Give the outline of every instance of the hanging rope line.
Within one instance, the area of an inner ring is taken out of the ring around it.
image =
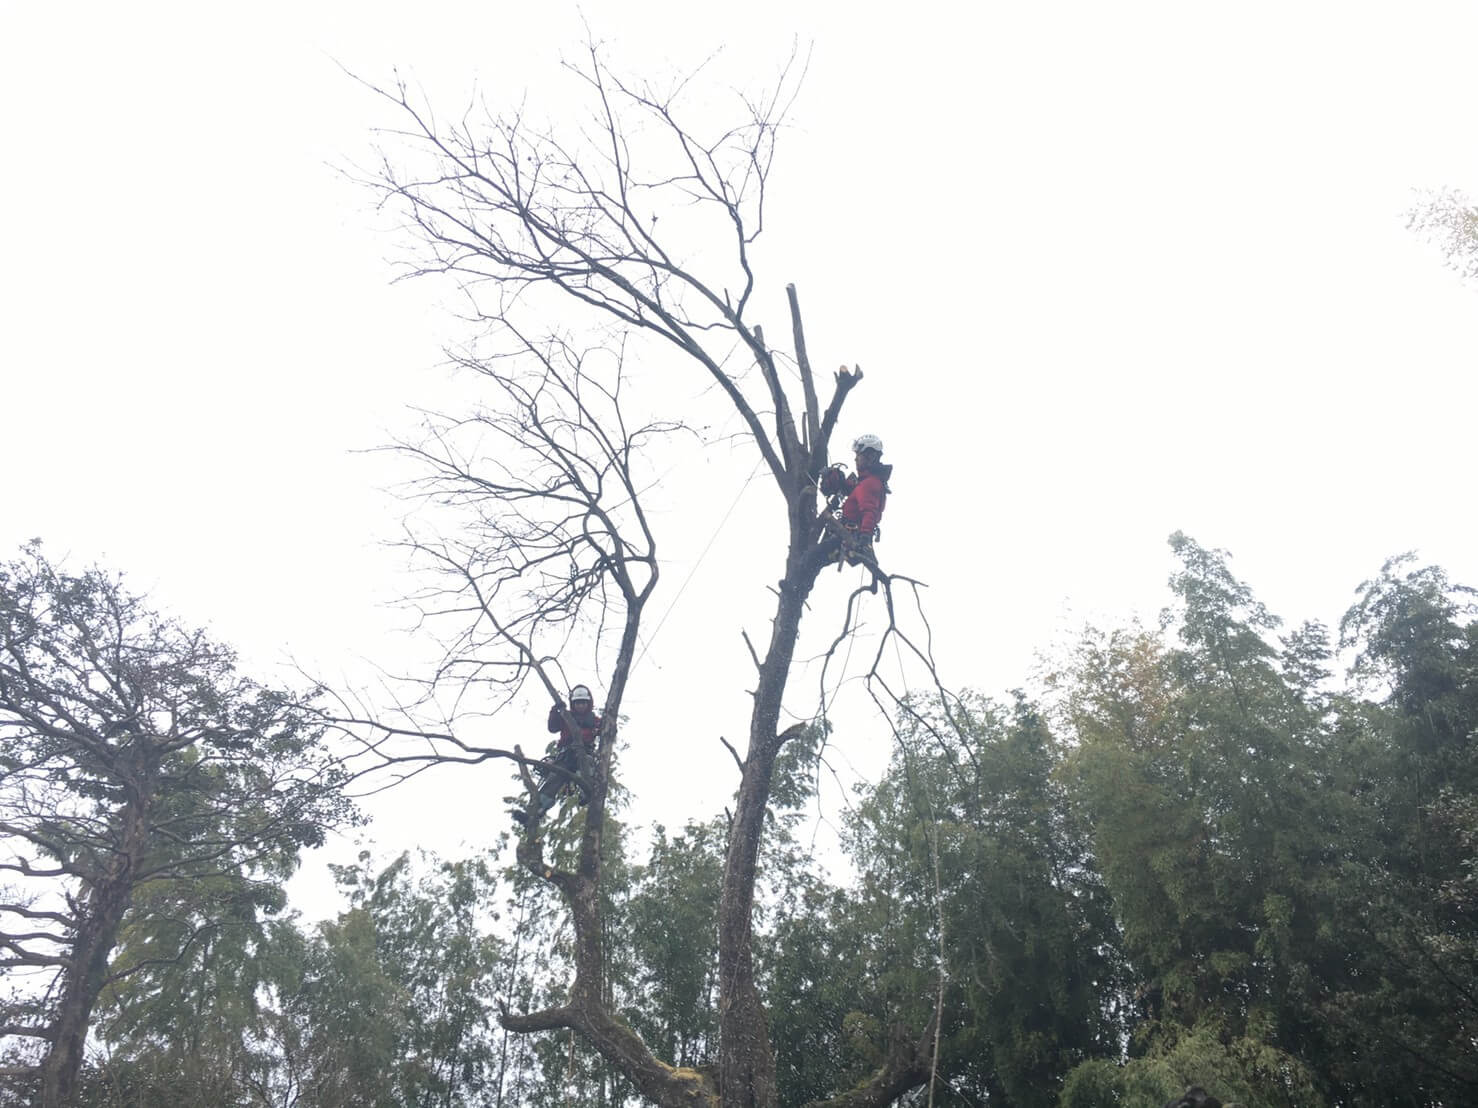
[[[939,1067],[944,999],[947,977],[947,961],[944,904],[942,886],[939,841],[940,819],[934,796],[933,781],[925,780],[924,785],[924,796],[929,809],[930,825],[928,837],[934,880],[934,897],[938,931],[938,981],[934,1022],[934,1031],[927,1108],[933,1108],[936,1086],[940,1080]],[[896,636],[893,643],[900,678],[906,684],[903,659]],[[941,710],[948,712],[948,705],[941,702]]]
[[[935,1001],[934,1030],[926,1108],[934,1108],[936,1087],[942,1080],[939,1071],[945,991],[948,978],[946,934],[940,853],[940,817],[932,779],[922,773],[915,773],[912,747],[894,730],[902,758],[905,780],[909,787],[910,805],[918,818],[923,819],[926,814],[919,806],[920,795],[927,810],[927,831],[925,837],[929,850],[933,881],[933,896],[937,927],[938,978]],[[902,677],[903,665],[902,657],[895,637],[894,644],[896,662]],[[941,704],[941,709],[948,712],[948,705]]]
[[[759,474],[764,464],[762,457],[731,500],[729,507],[660,619],[650,638],[643,643],[642,650],[633,664],[633,670],[640,664],[648,651],[655,642],[662,628],[674,609],[735,510],[748,488]]]

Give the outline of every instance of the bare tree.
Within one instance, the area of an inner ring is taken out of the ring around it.
[[[409,272],[450,276],[498,348],[457,355],[489,385],[491,400],[470,418],[432,418],[425,441],[402,445],[429,468],[419,493],[461,515],[455,539],[412,533],[406,541],[441,572],[419,603],[429,619],[457,621],[440,668],[402,724],[347,710],[341,722],[359,727],[361,768],[398,777],[441,762],[512,758],[532,792],[531,768],[558,771],[511,746],[477,746],[458,736],[452,721],[471,696],[491,688],[496,705],[509,703],[531,680],[554,696],[563,687],[557,661],[576,627],[591,629],[608,663],[603,730],[593,765],[577,776],[587,802],[576,853],[568,864],[549,860],[536,818],[517,849],[521,864],[564,896],[574,925],[574,976],[565,1003],[538,1012],[504,1012],[503,1026],[522,1033],[574,1028],[656,1104],[772,1108],[777,1102],[775,1061],[752,950],[756,867],[777,756],[803,725],[782,728],[782,709],[807,603],[820,572],[836,556],[835,521],[816,491],[841,410],[863,373],[844,367],[832,377],[824,405],[808,354],[798,296],[787,286],[791,355],[774,351],[750,310],[757,284],[750,251],[761,232],[775,142],[801,74],[794,60],[764,97],[739,99],[740,122],[711,132],[685,118],[685,79],[665,89],[619,80],[594,46],[570,72],[583,86],[590,114],[559,131],[534,125],[523,114],[478,110],[444,122],[402,82],[381,90],[399,117],[368,180],[408,225],[419,248]],[[609,1007],[600,914],[601,850],[615,734],[645,607],[658,581],[656,541],[641,497],[652,477],[644,441],[681,428],[672,418],[626,419],[630,392],[645,380],[709,382],[739,420],[778,496],[786,536],[768,642],[749,649],[755,669],[752,706],[729,837],[719,912],[719,1041],[717,1066],[703,1071],[663,1063]],[[886,1061],[867,1083],[823,1103],[852,1108],[886,1104],[930,1079],[934,1030],[921,1026],[894,1034]],[[617,352],[579,350],[568,337],[531,338],[523,319],[579,319],[622,337]],[[869,587],[887,597],[890,633],[894,631],[893,579],[868,558]],[[436,728],[415,721],[434,703],[445,715]],[[856,604],[848,602],[842,636],[854,626]]]
[[[212,932],[223,903],[269,893],[294,865],[298,847],[321,842],[324,826],[347,815],[335,772],[317,746],[318,728],[290,697],[238,677],[231,651],[152,612],[117,579],[95,570],[74,576],[55,569],[33,544],[20,559],[0,567],[0,871],[14,879],[0,903],[0,959],[11,993],[0,1002],[0,1035],[19,1045],[3,1075],[45,1108],[73,1104],[91,1014],[101,992],[111,984],[169,963]],[[145,955],[119,966],[112,957],[124,927],[154,925]],[[174,918],[165,922],[137,916],[144,891],[168,890]]]

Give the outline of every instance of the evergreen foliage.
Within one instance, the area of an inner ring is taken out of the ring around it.
[[[261,1069],[242,1037],[255,1018],[254,962],[245,952],[261,938],[260,919],[282,908],[281,882],[295,869],[300,848],[321,844],[327,827],[352,816],[311,707],[286,691],[263,687],[237,673],[235,654],[206,635],[159,614],[115,576],[94,568],[76,575],[52,564],[35,542],[0,570],[0,833],[6,838],[0,872],[18,883],[0,894],[0,968],[7,970],[10,996],[0,997],[0,1031],[14,1042],[5,1071],[13,1098],[53,1108],[75,1103],[87,1037],[99,999],[110,989],[122,1023],[189,1022],[181,1043],[199,1042],[201,1053],[181,1061],[180,1072],[219,1103],[232,1103],[232,1094],[215,1086]],[[211,960],[233,963],[245,985],[223,1000],[176,988],[192,968]],[[200,1060],[220,1046],[208,1073]],[[165,995],[176,1005],[166,1014],[158,1010]]]
[[[1157,629],[1088,630],[1037,696],[911,700],[887,774],[858,791],[843,833],[851,878],[836,883],[817,865],[804,839],[824,726],[793,741],[778,764],[761,870],[755,959],[768,996],[780,1103],[797,1105],[863,1084],[884,1064],[894,1037],[940,1018],[934,1081],[907,1102],[1028,1108],[1159,1107],[1193,1084],[1242,1106],[1461,1106],[1478,1097],[1478,754],[1478,632],[1471,592],[1403,555],[1361,586],[1336,635],[1314,623],[1287,631],[1232,572],[1228,556],[1176,535],[1172,603]],[[79,1103],[114,1108],[189,1103],[229,1105],[639,1105],[632,1084],[574,1036],[513,1037],[496,1025],[501,1003],[521,1012],[558,1002],[573,959],[565,915],[521,867],[401,856],[382,867],[367,854],[335,874],[347,901],[338,917],[312,928],[284,916],[276,884],[231,876],[156,882],[138,894],[113,958],[129,964],[181,947],[182,929],[209,917],[214,927],[165,968],[117,981],[100,997],[95,1051]],[[717,916],[728,824],[721,818],[635,837],[613,819],[606,841],[609,1003],[646,1041],[681,1066],[711,1073],[718,1044]],[[550,850],[568,849],[583,814],[572,802],[551,817]],[[1335,652],[1352,666],[1341,688]]]

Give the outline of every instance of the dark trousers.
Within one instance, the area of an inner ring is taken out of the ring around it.
[[[842,560],[851,565],[865,564],[876,567],[871,536],[863,536],[859,532],[846,530],[840,522],[833,520],[828,522],[819,543],[807,556],[807,565],[819,571],[829,564]]]
[[[541,813],[552,807],[565,789],[575,785],[570,779],[559,773],[545,772],[541,777],[538,787],[536,803]],[[558,749],[551,760],[553,764],[573,774],[580,774],[582,770],[582,753],[575,742]]]

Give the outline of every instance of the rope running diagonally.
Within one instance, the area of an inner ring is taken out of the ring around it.
[[[637,667],[657,638],[663,626],[675,607],[738,505],[748,487],[755,480],[764,464],[765,459],[761,458],[731,501],[728,509],[666,609],[649,639],[643,645],[642,650],[633,664],[633,670]]]

